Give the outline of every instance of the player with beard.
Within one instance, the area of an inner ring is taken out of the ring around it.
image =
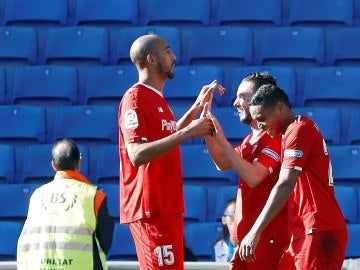
[[[203,87],[193,105],[177,123],[168,104],[163,96],[163,88],[166,80],[174,77],[174,68],[176,57],[165,40],[158,35],[144,35],[135,40],[130,49],[130,58],[138,70],[139,80],[124,95],[120,104],[118,117],[119,131],[120,180],[120,223],[128,223],[135,243],[138,258],[141,270],[154,269],[184,269],[183,224],[184,203],[183,194],[183,185],[179,145],[188,139],[212,134],[214,130],[211,120],[205,117],[193,120],[212,96],[214,89],[222,95],[225,89],[215,81]]]
[[[276,79],[267,73],[261,73],[255,72],[245,77],[240,84],[237,91],[237,95],[233,105],[238,111],[241,122],[251,126],[251,132],[235,149],[226,138],[218,121],[210,112],[208,106],[205,106],[203,113],[214,121],[214,125],[216,130],[214,136],[206,136],[206,143],[215,164],[221,170],[233,169],[240,177],[236,201],[234,235],[238,244],[251,227],[260,213],[265,204],[270,193],[278,178],[280,167],[281,136],[273,138],[268,135],[265,131],[259,129],[255,120],[251,118],[248,102],[251,98],[262,85],[271,84],[276,85]],[[280,259],[289,242],[287,230],[287,209],[285,206],[282,211],[278,214],[263,233],[256,250],[257,255],[256,260],[250,261],[241,260],[238,247],[235,251],[233,256],[230,261],[230,269],[243,270],[252,270],[265,269],[272,270],[277,269]]]

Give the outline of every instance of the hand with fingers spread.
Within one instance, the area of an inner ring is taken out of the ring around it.
[[[203,86],[196,100],[193,105],[194,107],[198,107],[203,108],[203,107],[207,102],[211,103],[213,98],[213,95],[214,91],[218,92],[218,94],[222,96],[225,92],[225,88],[216,81],[218,80],[214,80],[214,81],[207,85]]]

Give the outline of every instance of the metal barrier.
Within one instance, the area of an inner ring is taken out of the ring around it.
[[[229,263],[207,262],[185,262],[184,265],[184,269],[187,270],[227,270],[229,267]],[[139,270],[139,263],[136,261],[109,261],[107,262],[108,268],[110,270]],[[16,262],[14,261],[2,261],[4,262],[0,262],[0,269],[7,270],[16,270]]]

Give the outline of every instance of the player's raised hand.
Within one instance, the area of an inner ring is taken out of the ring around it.
[[[226,137],[221,126],[221,125],[216,117],[208,110],[206,114],[206,118],[207,116],[212,122],[214,127],[214,131],[213,135],[215,138],[218,144],[222,146],[225,146],[229,144],[229,142]]]
[[[212,103],[213,95],[214,91],[218,92],[218,94],[222,96],[225,92],[225,88],[216,81],[218,80],[214,80],[214,81],[207,85],[203,86],[193,106],[202,108],[207,102]]]

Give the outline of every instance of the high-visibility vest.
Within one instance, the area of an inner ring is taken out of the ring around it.
[[[99,251],[103,269],[106,269],[106,258],[97,239],[93,244],[93,237],[96,227],[96,219],[94,203],[97,187],[72,179],[56,179],[40,187],[34,192],[30,200],[28,215],[22,231],[18,241],[17,254],[17,270],[51,270],[81,270],[79,269],[89,270],[94,268],[93,261],[93,256],[94,244]]]

